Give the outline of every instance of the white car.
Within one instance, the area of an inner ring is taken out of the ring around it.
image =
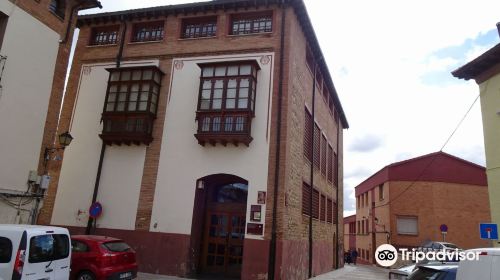
[[[70,273],[70,265],[71,253],[70,236],[67,229],[58,227],[19,225],[0,225],[0,280],[36,280],[40,279],[49,280],[68,280]]]
[[[480,248],[478,249],[473,249],[465,251],[464,253],[473,252],[479,255],[479,260],[469,260],[467,259],[460,261],[458,268],[456,280],[468,280],[472,279],[477,280],[495,280],[500,279],[500,248]]]
[[[418,249],[425,252],[430,251],[439,251],[443,250],[450,251],[457,249],[461,251],[463,249],[452,243],[446,242],[435,242],[432,241],[425,244],[421,247]]]

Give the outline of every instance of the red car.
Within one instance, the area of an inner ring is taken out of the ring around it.
[[[75,235],[71,237],[72,248],[71,265],[71,279],[82,280],[129,280],[137,277],[137,270],[136,255],[132,248],[123,241],[119,239],[104,236],[86,235]]]

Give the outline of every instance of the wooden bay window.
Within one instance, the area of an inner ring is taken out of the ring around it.
[[[255,61],[240,61],[236,62],[211,64],[201,64],[201,72],[198,106],[196,115],[196,119],[198,123],[198,129],[195,135],[200,145],[205,145],[206,141],[214,145],[218,143],[225,145],[230,142],[236,145],[242,143],[248,146],[252,140],[251,133],[251,121],[254,116],[256,92],[257,74],[259,67]]]
[[[163,73],[155,66],[120,68],[106,69],[110,72],[106,97],[102,115],[103,125],[103,130],[100,136],[106,144],[149,144],[152,140],[152,130],[153,122],[156,117],[158,100],[161,84],[161,80]]]

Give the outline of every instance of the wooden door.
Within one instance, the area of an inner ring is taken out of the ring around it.
[[[206,224],[204,235],[204,242],[202,258],[203,273],[210,274],[221,275],[227,277],[239,277],[241,272],[242,259],[243,255],[243,247],[245,224],[245,213],[237,212],[215,210],[217,211],[207,211]]]

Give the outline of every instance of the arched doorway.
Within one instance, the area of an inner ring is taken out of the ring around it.
[[[240,177],[224,174],[218,174],[205,177],[199,180],[197,188],[197,193],[194,204],[198,203],[198,213],[199,221],[202,221],[202,226],[198,231],[201,243],[199,247],[200,251],[198,263],[198,272],[203,275],[219,278],[239,278],[241,275],[241,271],[243,260],[243,246],[245,233],[247,200],[248,190],[248,182]]]

